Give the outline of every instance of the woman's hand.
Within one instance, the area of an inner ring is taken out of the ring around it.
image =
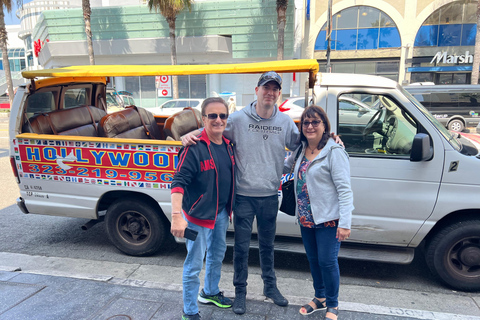
[[[337,227],[337,231],[336,238],[337,238],[339,242],[343,241],[349,238],[351,231],[350,229],[338,228]]]
[[[187,221],[185,220],[181,214],[173,214],[172,216],[171,231],[172,235],[176,237],[183,238],[184,236],[184,232],[188,225]]]

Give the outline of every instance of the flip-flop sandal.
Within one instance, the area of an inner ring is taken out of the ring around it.
[[[338,309],[328,307],[326,312],[328,313],[329,312],[335,314],[338,318]],[[325,320],[334,320],[328,317],[326,317]]]
[[[313,309],[313,307],[311,305],[307,304],[301,307],[306,309],[306,313],[298,312],[302,315],[309,315],[317,311],[326,309],[326,300],[322,302],[321,302],[316,298],[315,298],[311,301],[315,303],[316,309]]]

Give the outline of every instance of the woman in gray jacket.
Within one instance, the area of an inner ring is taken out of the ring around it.
[[[319,106],[310,106],[305,109],[301,117],[301,138],[302,144],[285,162],[285,172],[289,172],[294,164],[295,182],[295,191],[297,204],[296,215],[300,224],[302,238],[311,270],[315,295],[314,299],[299,310],[302,315],[307,315],[319,310],[327,309],[326,319],[336,320],[338,313],[339,274],[338,257],[340,242],[348,238],[350,234],[351,222],[351,215],[354,208],[353,203],[353,195],[350,182],[350,170],[347,152],[331,138],[330,131],[331,127],[325,111]],[[300,152],[295,164],[295,155]]]

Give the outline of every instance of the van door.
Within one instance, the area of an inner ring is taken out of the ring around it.
[[[327,111],[334,131],[340,135],[350,156],[351,176],[355,209],[353,213],[351,240],[360,242],[392,244],[403,246],[408,245],[425,220],[430,216],[435,206],[443,169],[444,153],[436,150],[444,150],[440,139],[433,140],[434,156],[430,161],[414,162],[410,161],[410,153],[414,135],[420,131],[425,132],[419,121],[415,118],[415,114],[410,112],[399,103],[399,92],[395,98],[396,91],[391,90],[391,94],[375,94],[376,99],[371,108],[377,112],[366,114],[371,118],[362,124],[356,122],[356,128],[362,125],[362,130],[351,131],[351,120],[338,111],[338,101],[342,101],[342,96],[352,99],[365,96],[366,92],[354,92],[345,94],[329,91]],[[418,112],[416,117],[422,117],[417,110],[412,110]],[[404,103],[410,102],[404,98]]]

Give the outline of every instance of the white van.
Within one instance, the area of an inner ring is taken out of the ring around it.
[[[177,128],[182,127],[189,131],[201,124],[201,117],[191,108],[169,118],[154,115],[140,108],[130,108],[107,115],[104,100],[106,76],[149,75],[178,75],[192,73],[260,73],[271,70],[279,72],[310,72],[309,85],[312,91],[318,70],[317,60],[293,60],[248,64],[197,66],[131,66],[113,67],[91,66],[24,72],[24,77],[32,79],[30,84],[19,88],[11,111],[9,132],[11,162],[21,193],[17,203],[24,213],[46,214],[91,219],[92,223],[105,219],[107,232],[112,242],[123,252],[133,255],[152,254],[168,243],[170,212],[170,184],[177,162],[177,153],[181,146],[179,141],[166,140],[168,136],[178,138]],[[341,245],[340,257],[405,264],[411,262],[415,254],[424,254],[430,269],[449,286],[461,290],[480,290],[480,159],[475,148],[465,146],[441,124],[414,98],[394,81],[374,76],[343,74],[318,74],[315,96],[317,104],[325,108],[335,132],[340,135],[350,156],[354,206],[351,237]],[[303,252],[299,228],[291,216],[278,212],[276,250]],[[368,121],[362,119],[356,122],[339,111],[339,102],[347,98],[370,102],[373,110]],[[66,107],[64,99],[66,95],[80,99],[79,104]]]

